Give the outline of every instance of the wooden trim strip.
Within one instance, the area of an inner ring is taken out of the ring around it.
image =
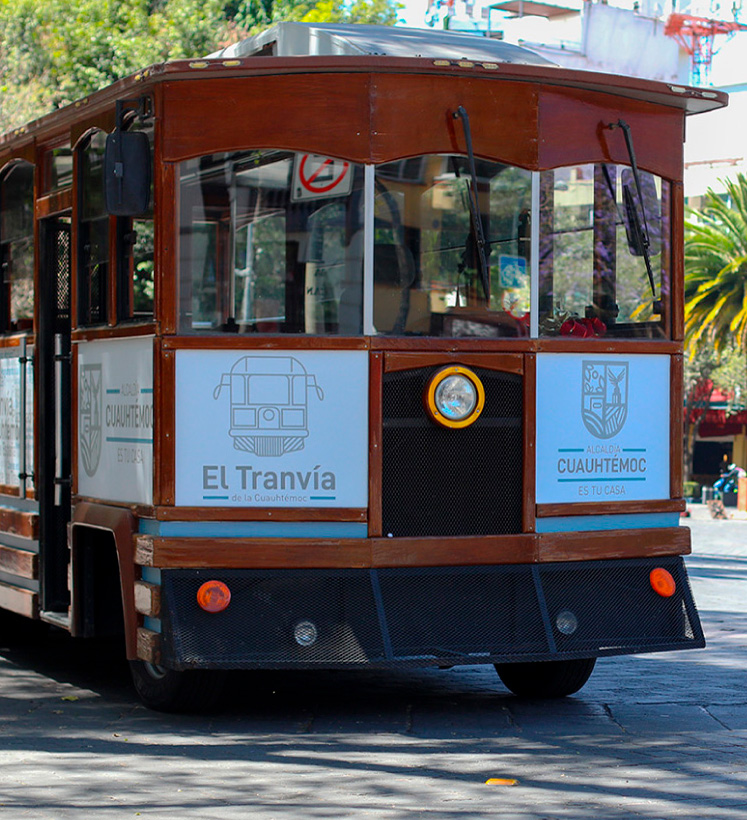
[[[548,533],[539,535],[538,560],[542,562],[555,562],[612,559],[622,559],[658,556],[685,555],[691,553],[691,543],[690,530],[685,527],[668,528],[564,533]]]
[[[138,613],[152,617],[159,618],[161,613],[161,588],[159,586],[139,580],[134,583],[134,602],[135,608]]]
[[[161,639],[159,634],[139,626],[136,635],[136,657],[141,660],[159,665],[161,661]]]
[[[542,339],[481,339],[479,343],[482,353],[475,354],[475,338],[369,337],[344,337],[301,335],[246,335],[227,334],[211,336],[167,336],[161,341],[166,350],[189,349],[289,349],[379,350],[391,352],[395,357],[408,355],[457,354],[462,362],[466,354],[482,355],[491,354],[519,354],[536,352],[646,354],[676,354],[682,352],[682,343],[664,340],[586,339],[546,338]],[[387,370],[401,368],[387,366]]]
[[[36,619],[39,613],[38,594],[28,590],[0,583],[0,607],[23,616]]]
[[[304,568],[363,568],[371,565],[371,552],[370,541],[363,539],[254,539],[248,540],[204,538],[165,538],[138,534],[135,538],[135,564],[167,568],[199,568],[204,567],[268,569],[293,567]]]
[[[73,342],[90,341],[95,341],[105,339],[139,337],[154,337],[156,330],[156,325],[152,322],[144,322],[142,323],[125,321],[113,327],[105,327],[78,329],[72,332],[71,337]]]
[[[684,339],[684,307],[685,303],[684,290],[684,187],[681,181],[671,182],[671,217],[672,221],[671,278],[670,286],[671,290],[670,302],[671,306],[671,331],[673,339],[680,342]]]
[[[322,521],[367,522],[368,512],[365,508],[233,508],[180,507],[160,506],[155,508],[155,519],[165,521],[302,521],[307,522]]]
[[[368,337],[342,337],[303,335],[247,335],[228,334],[219,336],[182,336],[164,337],[162,341],[165,350],[191,349],[210,350],[217,349],[299,349],[364,350],[370,347]]]
[[[154,385],[160,385],[154,396],[154,460],[154,504],[175,504],[175,449],[176,445],[175,418],[176,372],[176,356],[172,350],[163,351],[163,339],[161,349],[156,353],[154,363]],[[160,517],[159,510],[169,509],[156,506],[156,517]]]
[[[378,352],[374,352],[370,355],[369,398],[369,508],[369,537],[381,536],[383,532],[382,484],[383,456],[382,450],[383,442],[383,429],[382,408],[384,356]]]
[[[413,351],[423,354],[432,352],[457,353],[462,351],[475,353],[476,343],[483,353],[517,353],[530,352],[535,349],[536,340],[514,338],[494,339],[488,339],[462,338],[438,337],[434,338],[418,337],[384,336],[368,337],[371,350],[389,350],[399,352]]]
[[[9,485],[4,485],[0,484],[0,495],[4,495],[9,496],[16,498],[20,497],[20,488]]]
[[[433,539],[406,538],[402,539],[372,539],[371,566],[376,568],[393,567],[458,566],[492,565],[532,563],[536,561],[537,538],[531,534],[480,537],[453,537]]]
[[[685,511],[687,505],[683,497],[664,500],[649,501],[645,500],[612,502],[595,502],[553,503],[536,505],[536,518],[577,516],[584,515],[607,515],[645,513],[677,513]]]
[[[0,544],[0,571],[23,578],[34,580],[38,578],[38,555],[32,552]]]
[[[683,356],[671,356],[670,367],[670,383],[671,387],[670,398],[670,495],[676,499],[683,494],[684,470],[684,428],[683,424],[684,400],[684,365]]]
[[[411,538],[399,539],[376,538],[370,539],[250,539],[166,538],[147,535],[135,535],[135,562],[140,565],[167,568],[199,568],[212,567],[228,569],[341,568],[400,567],[533,563],[536,559],[536,535],[517,535],[482,537],[457,537],[426,539]]]
[[[528,354],[524,357],[523,408],[523,436],[524,440],[523,457],[523,503],[522,516],[523,528],[525,532],[535,532],[536,526],[536,396],[536,355]]]
[[[674,354],[682,352],[681,342],[674,342],[666,340],[653,340],[639,339],[638,340],[585,338],[576,339],[562,338],[536,340],[536,351],[541,352],[576,353],[651,354]]]
[[[142,535],[135,535],[135,564],[169,569],[284,569],[288,568],[319,569],[495,565],[611,559],[620,559],[689,554],[690,550],[690,531],[686,527],[670,528],[474,537],[384,539],[243,539],[167,538]]]
[[[41,219],[58,214],[70,211],[72,209],[73,199],[72,187],[69,187],[37,198],[35,212],[36,219]]]
[[[0,337],[0,348],[4,348],[19,347],[21,339],[25,337],[28,339],[28,336],[23,332],[21,332],[16,335],[10,336]]]
[[[384,359],[384,370],[388,373],[416,369],[424,367],[454,364],[476,367],[521,375],[524,369],[524,361],[521,353],[483,353],[429,352],[425,353],[403,352],[386,352]]]
[[[38,523],[38,514],[35,512],[28,512],[0,507],[0,532],[5,532],[17,536],[37,540],[39,530]]]

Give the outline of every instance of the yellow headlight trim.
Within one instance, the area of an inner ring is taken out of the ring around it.
[[[471,369],[457,365],[442,368],[428,382],[424,396],[424,405],[429,416],[434,422],[449,428],[463,428],[469,426],[477,420],[485,406],[485,390],[479,377]],[[467,379],[475,389],[476,395],[476,402],[469,415],[461,419],[457,420],[447,418],[439,409],[436,402],[436,392],[440,385],[448,378],[457,375]]]

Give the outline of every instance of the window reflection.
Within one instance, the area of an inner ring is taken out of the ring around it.
[[[281,151],[268,150],[214,155],[181,163],[181,192],[180,330],[203,331],[329,334],[360,334],[362,330],[363,228],[363,167],[331,158]]]
[[[669,260],[667,233],[669,202],[667,184],[649,174],[641,173],[643,207],[630,169],[612,165],[596,164],[544,172],[541,176],[539,287],[540,335],[580,337],[663,337]],[[648,251],[653,283],[649,278],[641,239],[644,231],[648,234]]]
[[[33,231],[33,196],[34,166],[25,162],[16,162],[7,170],[0,181],[0,264],[2,268],[2,304],[0,308],[0,324],[3,330],[22,330],[31,328],[34,314],[34,254]]]
[[[477,161],[477,197],[486,247],[487,274],[481,270],[475,227],[469,206],[470,180],[467,158],[459,156],[431,156],[379,166],[376,171],[375,245],[374,250],[374,324],[379,333],[460,336],[528,336],[531,174],[525,170],[482,160]]]

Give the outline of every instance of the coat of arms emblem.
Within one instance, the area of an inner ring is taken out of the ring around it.
[[[82,365],[80,370],[79,387],[79,448],[82,464],[88,476],[94,476],[98,468],[101,455],[102,443],[102,369],[100,364]]]
[[[608,439],[620,432],[626,421],[628,409],[628,379],[629,367],[627,362],[582,361],[582,418],[585,426],[592,435],[600,439]]]

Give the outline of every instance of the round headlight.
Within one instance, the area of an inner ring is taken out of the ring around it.
[[[449,427],[464,427],[473,423],[481,413],[485,403],[485,392],[479,377],[470,369],[459,366],[445,368],[436,373],[430,381],[426,391],[425,404],[431,418],[439,424]]]

